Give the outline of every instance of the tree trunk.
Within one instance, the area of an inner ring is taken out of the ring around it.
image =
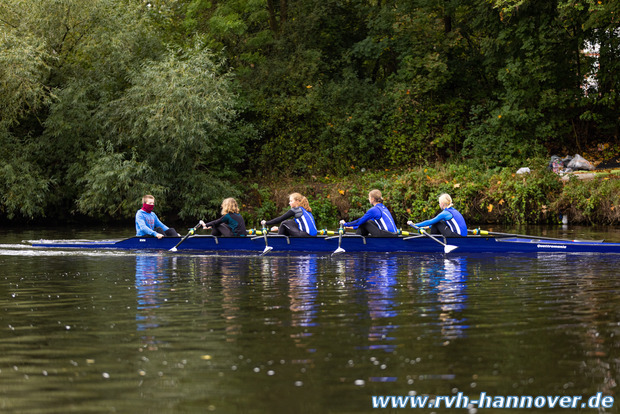
[[[276,15],[275,5],[274,4],[274,0],[267,0],[267,5],[269,16],[269,24],[271,31],[276,35],[274,36],[278,37],[279,31],[278,23]]]

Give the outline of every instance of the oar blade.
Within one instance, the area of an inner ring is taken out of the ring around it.
[[[444,250],[445,253],[449,253],[457,249],[458,247],[459,246],[449,245],[445,245]]]
[[[178,250],[177,247],[186,240],[189,234],[188,234],[179,241],[175,246],[168,250],[171,252],[176,252]]]
[[[332,254],[332,256],[338,254],[344,253],[346,252],[344,248],[338,247]]]
[[[273,248],[274,247],[269,246],[265,246],[265,247],[262,253],[261,252],[261,256],[262,256],[270,252]]]

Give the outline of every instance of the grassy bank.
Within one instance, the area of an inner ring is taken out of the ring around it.
[[[530,162],[531,174],[516,174],[516,168],[484,169],[479,165],[454,164],[429,166],[411,169],[374,171],[357,171],[352,166],[352,174],[346,177],[314,176],[308,179],[283,179],[276,181],[243,183],[247,190],[241,200],[246,221],[250,227],[256,226],[262,218],[273,218],[288,209],[288,193],[299,192],[307,196],[319,226],[335,228],[339,219],[354,219],[360,217],[369,207],[367,196],[369,189],[378,188],[383,192],[385,203],[392,212],[399,227],[404,226],[407,220],[420,220],[432,217],[438,212],[437,196],[445,191],[454,198],[455,207],[461,211],[468,222],[482,224],[534,224],[557,223],[561,220],[561,215],[568,215],[569,223],[594,224],[620,224],[620,176],[612,174],[587,180],[580,180],[575,177],[563,182],[558,175],[546,169],[548,160],[539,159]]]

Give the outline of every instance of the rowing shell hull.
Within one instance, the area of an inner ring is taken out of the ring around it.
[[[534,253],[543,252],[576,253],[620,253],[620,243],[611,243],[584,241],[545,240],[529,238],[502,238],[479,236],[470,236],[462,238],[437,238],[447,244],[459,247],[452,253]],[[410,253],[444,253],[444,246],[429,238],[423,236],[388,238],[376,238],[346,235],[342,239],[341,247],[348,253],[359,252]],[[102,241],[74,241],[68,240],[31,242],[32,246],[49,248],[142,250],[170,250],[179,242],[181,238],[155,238],[134,237],[122,240]],[[263,237],[218,237],[197,235],[189,238],[176,248],[180,251],[239,252],[262,252],[265,248],[265,241]],[[268,237],[268,245],[273,248],[273,252],[332,253],[338,246],[338,238],[321,236],[308,238],[293,238],[272,235]]]

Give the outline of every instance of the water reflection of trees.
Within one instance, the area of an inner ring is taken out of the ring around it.
[[[467,307],[468,296],[467,291],[468,267],[467,258],[463,256],[444,257],[434,256],[420,257],[409,268],[409,290],[415,298],[420,315],[424,320],[431,316],[436,320],[431,323],[437,324],[443,340],[453,340],[464,336],[468,326],[464,313]]]
[[[547,275],[558,291],[563,290],[569,299],[565,304],[558,304],[557,317],[567,318],[578,328],[569,330],[565,333],[579,342],[579,353],[583,359],[579,366],[580,375],[596,385],[596,390],[606,395],[613,395],[617,393],[618,382],[620,382],[620,363],[618,342],[615,338],[620,337],[620,325],[609,324],[609,315],[615,313],[616,321],[620,320],[620,313],[617,309],[618,291],[611,290],[607,280],[600,277],[600,266],[592,266],[589,262],[599,260],[597,256],[559,254],[537,255],[537,273]],[[611,269],[617,269],[620,264],[620,258],[608,256],[606,265]],[[576,384],[571,381],[567,384],[571,387]]]

